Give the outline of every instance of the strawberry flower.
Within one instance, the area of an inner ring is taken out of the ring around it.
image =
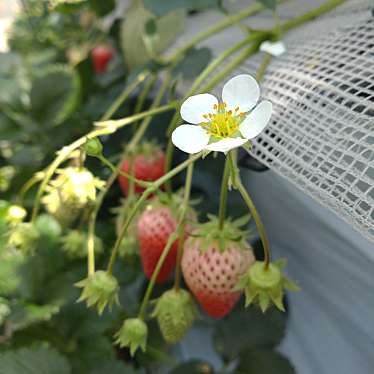
[[[224,152],[225,153],[232,149],[243,145],[260,134],[269,122],[272,111],[272,105],[270,101],[265,100],[256,105],[260,96],[260,88],[255,79],[250,75],[242,74],[230,79],[224,86],[222,92],[222,103],[215,96],[205,93],[192,96],[185,100],[180,109],[181,117],[191,124],[184,124],[176,128],[172,134],[172,141],[175,146],[186,153],[194,154],[203,150]]]

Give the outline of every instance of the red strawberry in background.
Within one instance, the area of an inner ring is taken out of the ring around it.
[[[165,174],[165,154],[160,148],[152,143],[147,143],[142,145],[136,153],[132,160],[133,164],[131,167],[131,159],[124,159],[120,168],[124,172],[131,174],[131,169],[135,178],[145,181],[155,181]],[[123,195],[127,197],[129,186],[129,181],[126,176],[120,175],[118,179]],[[135,185],[135,192],[140,193],[144,191],[144,188],[136,184]]]
[[[114,55],[114,50],[111,46],[105,45],[98,45],[92,49],[91,54],[92,59],[95,69],[96,73],[101,74],[105,72],[108,64],[113,57]]]
[[[192,292],[202,307],[209,316],[216,318],[221,318],[228,314],[232,309],[240,297],[243,292],[233,291],[240,278],[256,260],[251,249],[242,239],[241,234],[238,237],[239,229],[231,222],[226,222],[223,231],[218,230],[218,221],[215,219],[205,224],[200,225],[199,229],[193,232],[193,236],[186,240],[184,247],[184,252],[181,265],[185,281]]]
[[[177,221],[171,209],[167,206],[157,204],[153,206],[151,204],[140,216],[137,223],[137,237],[139,241],[141,260],[146,277],[150,279],[161,255],[170,236],[175,230],[177,225]],[[178,240],[174,242],[156,280],[157,283],[165,282],[175,267],[178,247]]]

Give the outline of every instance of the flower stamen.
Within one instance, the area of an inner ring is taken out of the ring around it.
[[[213,108],[217,112],[213,113],[209,113],[203,116],[205,119],[209,119],[209,122],[202,122],[200,125],[212,136],[219,138],[225,138],[230,137],[238,131],[240,123],[244,119],[245,113],[239,112],[239,107],[235,108],[234,113],[231,109],[226,111],[227,104],[223,101],[222,103],[214,104]]]

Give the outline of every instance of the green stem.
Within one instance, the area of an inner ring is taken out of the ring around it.
[[[108,265],[107,270],[110,275],[113,270],[114,263],[122,240],[126,233],[129,226],[137,212],[142,205],[152,193],[153,193],[168,180],[173,177],[186,168],[189,164],[194,162],[202,156],[202,153],[199,153],[192,156],[188,159],[170,171],[154,182],[143,192],[141,196],[137,201],[133,208],[129,214],[119,234],[112,250],[111,256]]]
[[[116,113],[120,106],[124,103],[135,88],[148,77],[150,73],[146,71],[139,74],[123,91],[116,99],[104,114],[101,119],[101,121],[104,121],[109,119]]]
[[[157,80],[157,75],[153,74],[152,77],[145,82],[143,89],[137,99],[136,104],[134,110],[134,114],[139,113],[142,109],[144,105],[145,101],[148,96],[150,91],[155,84]]]
[[[182,210],[179,219],[179,221],[181,224],[180,230],[177,231],[179,239],[178,247],[177,252],[176,266],[175,275],[175,282],[174,287],[176,291],[180,289],[181,273],[181,261],[183,253],[183,248],[185,236],[185,227],[186,215],[188,210],[191,190],[192,184],[193,168],[194,164],[190,164],[187,169],[185,185],[184,190],[184,198],[182,206]]]
[[[172,110],[176,108],[180,101],[173,101],[168,104],[143,112],[127,117],[120,119],[116,120],[102,121],[95,123],[96,126],[101,127],[107,128],[107,135],[116,131],[120,128],[124,126],[149,116],[153,116],[157,114]]]
[[[265,228],[258,212],[250,196],[245,188],[242,183],[240,179],[236,181],[236,185],[252,216],[256,224],[256,226],[260,236],[264,252],[264,261],[266,270],[269,266],[270,260],[270,255],[269,242],[266,233]]]
[[[224,226],[227,202],[228,190],[228,182],[230,174],[230,162],[228,157],[226,157],[223,175],[222,177],[221,188],[220,198],[219,213],[219,229],[222,230]]]
[[[175,53],[171,58],[169,59],[173,61],[179,58],[187,51],[199,43],[223,30],[232,26],[236,24],[240,21],[253,15],[265,9],[260,3],[256,3],[251,5],[239,12],[235,14],[225,17],[224,19],[208,29],[200,33],[191,39],[191,40],[178,50]]]
[[[146,188],[150,186],[150,182],[143,181],[136,178],[131,174],[123,171],[121,170],[102,155],[96,157],[107,166],[111,169],[111,171],[117,175],[120,174],[118,175],[124,176],[135,183],[141,185],[139,186],[144,187]]]
[[[38,173],[26,181],[19,191],[17,200],[21,206],[23,203],[24,197],[28,190],[34,186],[36,184],[42,179],[40,175],[37,175],[40,173]]]
[[[145,118],[137,131],[129,145],[130,150],[133,150],[139,142],[144,135],[149,126],[150,123],[152,119],[152,116],[148,116],[150,117]],[[170,74],[167,74],[150,108],[151,109],[155,109],[160,104],[163,97],[166,91],[170,84],[172,78]]]
[[[270,32],[257,32],[250,35],[238,43],[229,48],[223,52],[208,65],[199,75],[196,79],[188,92],[185,96],[186,98],[198,92],[199,87],[216,69],[220,67],[225,60],[230,57],[244,47],[249,45],[250,43],[255,42],[260,39],[263,40],[267,37],[270,36]]]
[[[259,83],[263,78],[267,68],[269,65],[272,59],[272,55],[266,53],[257,71],[256,75],[256,79]]]
[[[286,32],[301,25],[314,19],[321,15],[326,13],[334,9],[348,0],[330,0],[320,6],[313,9],[307,12],[302,15],[285,22],[281,26],[282,32]]]

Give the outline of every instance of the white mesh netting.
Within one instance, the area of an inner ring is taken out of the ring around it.
[[[266,73],[263,84],[263,96],[274,103],[274,112],[271,123],[266,132],[255,140],[252,155],[277,173],[288,179],[323,205],[331,209],[370,240],[374,242],[374,21],[368,1],[351,1],[331,13],[292,32],[285,37],[288,52],[273,60]],[[263,56],[259,55],[246,61],[236,72],[254,73]]]

